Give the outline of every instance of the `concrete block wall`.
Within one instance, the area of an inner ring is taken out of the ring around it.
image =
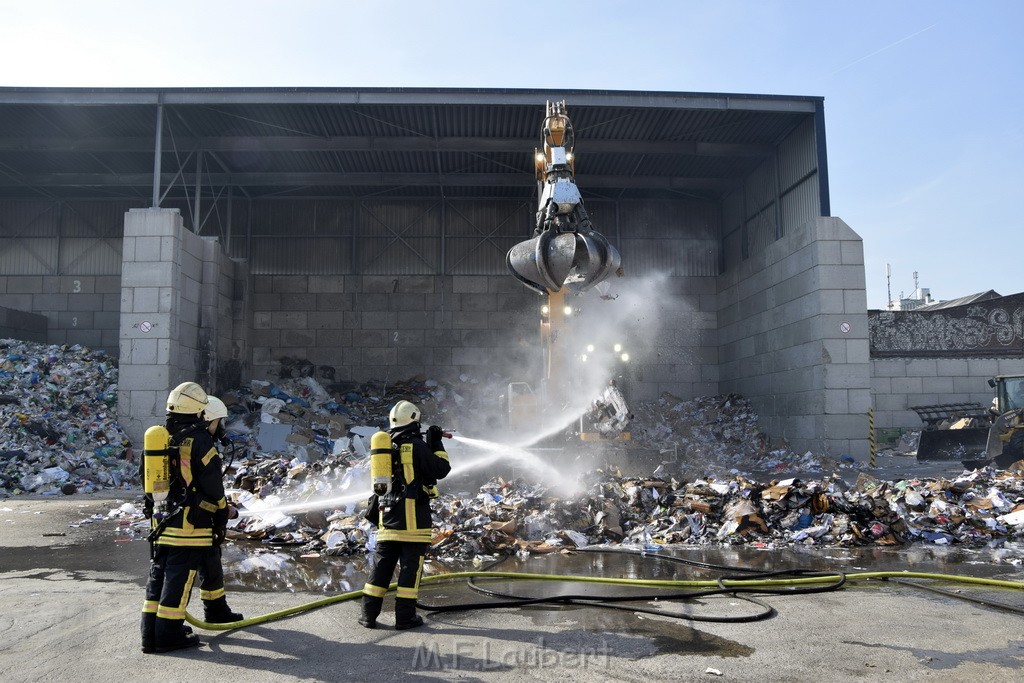
[[[719,363],[716,277],[668,277],[657,290],[649,293],[648,305],[641,307],[638,319],[627,321],[625,335],[631,355],[629,399],[640,401],[654,400],[666,392],[686,400],[700,396],[717,394],[719,390]]]
[[[44,316],[15,310],[0,306],[0,339],[12,338],[19,340],[47,343],[47,320]]]
[[[120,300],[120,275],[115,274],[104,276],[91,276],[68,275],[59,276],[25,275],[0,275],[0,306],[15,310],[44,316],[47,321],[47,332],[44,341],[51,344],[79,344],[117,356]]]
[[[233,292],[233,283],[227,282],[235,271],[215,240],[199,237],[184,228],[180,213],[175,209],[133,209],[126,213],[123,246],[120,334],[121,344],[118,407],[119,421],[136,444],[147,427],[164,421],[166,397],[171,388],[184,381],[197,381],[210,391],[216,391],[217,355],[221,335],[231,335],[233,330],[222,325],[231,313],[222,314],[222,292]]]
[[[871,359],[875,425],[877,429],[899,429],[907,431],[921,430],[923,424],[919,416],[909,408],[916,406],[963,402],[976,402],[989,407],[995,392],[988,385],[988,379],[999,374],[1024,374],[1024,358],[994,359],[906,358]]]
[[[494,373],[518,373],[537,351],[536,334],[541,298],[507,276],[259,276],[251,277],[252,330],[249,342],[252,352],[252,377],[274,380],[279,376],[282,358],[305,361],[332,368],[336,378],[358,381],[393,379],[398,381],[422,374],[440,380],[452,380],[465,372],[477,378]]]
[[[277,380],[284,362],[307,361],[315,366],[318,378],[325,365],[337,380],[402,380],[419,375],[450,382],[465,374],[481,381],[495,374],[536,385],[543,376],[539,329],[540,309],[546,300],[508,276],[260,276],[252,277],[252,326],[250,339],[253,378]],[[581,319],[573,323],[579,346],[599,338],[623,343],[632,356],[625,373],[631,400],[653,400],[666,391],[686,399],[717,391],[717,350],[714,278],[668,277],[637,306],[623,311],[627,297],[601,300],[594,289],[579,297],[567,297],[566,302],[581,311]]]
[[[750,398],[761,418],[762,428],[772,437],[785,437],[794,449],[866,458],[869,449],[867,413],[871,398],[868,334],[862,239],[839,218],[820,217],[770,244],[764,251],[730,267],[719,279],[720,390],[734,391]]]

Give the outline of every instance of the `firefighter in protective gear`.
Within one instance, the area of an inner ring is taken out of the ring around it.
[[[392,476],[388,492],[371,496],[367,518],[377,525],[375,566],[363,589],[362,612],[358,622],[366,628],[374,628],[395,569],[399,565],[398,585],[395,604],[396,629],[407,629],[423,625],[423,619],[415,612],[424,556],[432,538],[430,499],[437,496],[436,483],[450,472],[449,458],[442,444],[442,429],[436,426],[429,427],[424,437],[420,431],[421,413],[413,403],[402,400],[394,406],[389,414]],[[375,444],[386,443],[388,436],[378,433],[371,442]]]
[[[171,481],[165,509],[151,518],[151,564],[142,615],[142,652],[166,652],[200,645],[200,640],[184,623],[185,610],[197,572],[207,552],[213,545],[215,520],[227,507],[223,485],[221,460],[204,413],[209,404],[209,398],[201,386],[193,382],[185,382],[173,389],[168,396],[166,427],[170,440],[168,451],[172,453]]]
[[[237,517],[237,510],[230,504],[214,513],[213,545],[204,551],[202,560],[198,569],[198,576],[200,580],[200,594],[204,607],[204,620],[208,623],[229,623],[243,620],[243,615],[232,611],[227,603],[224,586],[221,545],[226,537],[227,519]],[[209,395],[207,407],[202,415],[208,424],[207,429],[216,442],[226,443],[226,420],[228,413],[226,405],[217,397]]]

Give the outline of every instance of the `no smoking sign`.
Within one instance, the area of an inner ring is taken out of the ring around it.
[[[851,324],[847,321],[840,322],[839,328],[840,332],[844,334],[848,334],[852,328]]]

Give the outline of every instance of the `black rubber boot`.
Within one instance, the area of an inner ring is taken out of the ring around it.
[[[153,652],[162,653],[188,648],[195,647],[201,644],[199,637],[192,633],[186,633],[183,626],[183,620],[157,619],[154,631],[155,635]]]
[[[361,615],[358,620],[358,623],[367,628],[371,629],[376,628],[376,621],[382,609],[383,599],[381,598],[364,595],[362,602]]]
[[[396,618],[396,629],[402,630],[414,628],[424,625],[423,618],[416,614],[416,600],[408,598],[397,598],[395,610]]]
[[[223,596],[215,600],[204,601],[204,620],[208,623],[230,623],[243,620],[243,615],[232,611],[226,601],[226,597]]]
[[[143,653],[151,653],[155,651],[155,637],[156,613],[143,613],[141,621],[141,648]]]

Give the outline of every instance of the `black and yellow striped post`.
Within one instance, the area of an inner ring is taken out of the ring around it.
[[[868,413],[869,435],[870,457],[870,467],[876,467],[876,442],[874,422],[873,411],[873,407],[869,406]]]

